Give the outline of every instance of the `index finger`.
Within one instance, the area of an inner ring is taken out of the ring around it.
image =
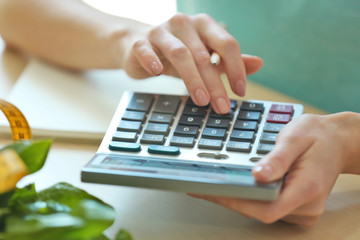
[[[229,33],[219,24],[215,20],[210,17],[206,15],[202,15],[199,19],[196,26],[201,38],[209,48],[219,54],[228,78],[230,85],[232,89],[237,95],[241,96],[245,96],[246,84],[246,71],[244,62],[242,58],[241,53],[240,47],[236,39]]]

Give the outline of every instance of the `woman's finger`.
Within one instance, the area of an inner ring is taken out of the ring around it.
[[[226,90],[220,77],[220,73],[217,68],[212,65],[210,61],[210,55],[209,51],[200,37],[197,31],[188,17],[184,15],[178,15],[170,21],[170,29],[172,33],[176,37],[183,42],[190,51],[195,63],[196,67],[199,72],[203,82],[210,96],[211,105],[216,112],[220,114],[225,114],[229,112],[231,107],[230,102]]]
[[[244,96],[246,88],[246,71],[244,63],[241,54],[240,48],[238,43],[234,37],[230,35],[227,31],[212,18],[204,14],[196,16],[195,20],[195,25],[199,33],[200,37],[209,48],[219,54],[231,87],[234,92],[235,93],[240,96]]]
[[[183,80],[188,90],[190,95],[196,104],[200,106],[204,106],[209,103],[210,99],[208,92],[200,74],[197,68],[191,52],[184,43],[172,34],[163,28],[157,28],[150,32],[149,39],[152,45],[156,47],[167,59],[173,66],[179,74]]]

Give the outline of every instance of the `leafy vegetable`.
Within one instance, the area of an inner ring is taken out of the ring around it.
[[[15,150],[20,157],[24,162],[28,169],[29,173],[33,173],[41,169],[45,163],[48,152],[52,143],[52,139],[44,139],[46,140],[35,141],[31,141],[27,140],[14,142],[13,144],[7,146],[0,150],[1,151],[5,149],[11,149]]]
[[[9,201],[9,206],[14,213],[6,219],[6,237],[10,239],[28,240],[33,239],[41,240],[54,239],[55,235],[57,239],[67,239],[71,240],[86,239],[91,239],[102,234],[102,232],[112,224],[115,216],[113,208],[85,192],[66,183],[59,183],[36,194],[34,185],[29,185],[24,188],[16,190],[13,196]]]
[[[113,223],[115,216],[115,212],[113,208],[92,195],[67,183],[58,183],[51,187],[37,193],[33,183],[23,188],[13,190],[6,193],[0,194],[0,240],[6,239],[27,240],[31,240],[35,239],[40,240],[56,239],[67,240],[107,240],[108,238],[101,233]],[[31,174],[41,169],[45,162],[52,140],[43,140],[41,141],[22,141],[16,142],[0,150],[9,149],[14,149],[24,162]],[[117,235],[116,240],[132,240],[131,236],[126,230],[121,230]]]

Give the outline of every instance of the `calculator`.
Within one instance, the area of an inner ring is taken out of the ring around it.
[[[189,96],[165,95],[126,91],[123,95],[98,150],[92,159],[81,170],[81,181],[86,182],[158,189],[210,195],[216,195],[259,200],[272,201],[277,198],[281,189],[283,180],[264,184],[256,181],[251,173],[252,167],[262,158],[274,148],[277,136],[282,128],[291,121],[303,113],[303,106],[299,104],[253,100],[231,100],[231,111],[224,115],[219,115],[209,106],[202,107],[195,105]]]

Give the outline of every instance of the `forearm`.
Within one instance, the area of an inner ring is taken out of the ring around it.
[[[149,26],[135,21],[105,14],[90,7],[81,1],[77,0],[29,0],[25,1],[21,0],[0,0],[0,33],[3,39],[11,46],[19,49],[25,52],[62,66],[74,69],[105,68],[122,68],[122,59],[128,38],[136,35],[135,31],[145,31]]]

